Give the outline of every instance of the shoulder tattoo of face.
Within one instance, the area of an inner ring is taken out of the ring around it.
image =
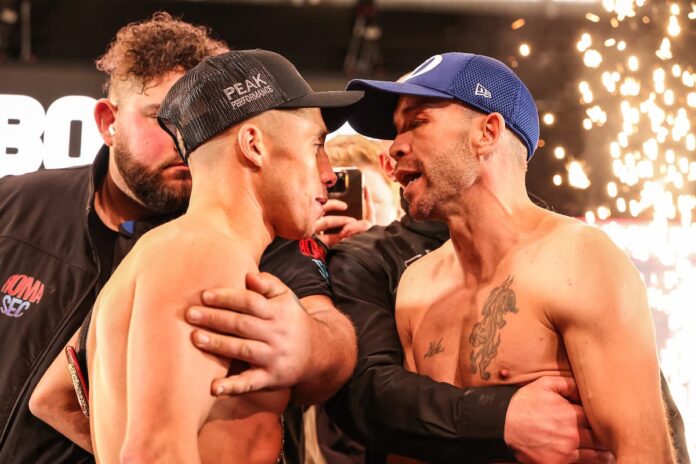
[[[473,375],[478,371],[483,380],[490,380],[490,374],[487,369],[492,360],[496,357],[501,338],[499,331],[507,324],[504,318],[506,313],[516,313],[520,310],[516,305],[516,296],[514,291],[510,288],[514,280],[512,276],[508,276],[502,284],[493,289],[483,305],[482,313],[483,319],[474,325],[469,341],[473,347],[470,357],[470,371]]]

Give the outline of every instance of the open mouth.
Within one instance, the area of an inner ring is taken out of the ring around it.
[[[319,202],[322,206],[326,204],[328,200],[328,198],[324,197],[318,197],[317,196],[316,201]]]
[[[410,184],[421,177],[422,173],[414,171],[401,171],[396,174],[397,181],[405,188]]]

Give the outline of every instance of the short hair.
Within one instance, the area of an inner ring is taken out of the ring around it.
[[[103,87],[105,93],[110,94],[114,82],[119,81],[125,82],[133,78],[138,80],[143,89],[156,78],[177,70],[187,71],[207,57],[228,51],[229,47],[224,41],[211,38],[209,28],[193,25],[172,17],[168,12],[155,12],[151,19],[131,23],[121,28],[114,39],[109,45],[105,54],[96,60],[97,69],[107,74],[107,79]]]
[[[329,140],[326,144],[326,151],[332,165],[339,166],[359,166],[369,165],[380,169],[379,159],[379,155],[383,150],[379,143],[360,135],[338,135]]]

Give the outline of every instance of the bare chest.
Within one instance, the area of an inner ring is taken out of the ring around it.
[[[457,285],[421,300],[420,311],[414,311],[411,325],[413,358],[417,371],[436,380],[447,382],[460,387],[504,383],[525,383],[545,374],[570,373],[564,349],[558,335],[545,319],[544,314],[526,277],[509,268],[495,278],[490,285],[479,289],[466,288],[462,285]]]

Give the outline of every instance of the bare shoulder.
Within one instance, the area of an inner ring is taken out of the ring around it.
[[[427,307],[429,302],[439,294],[448,290],[458,282],[456,276],[460,269],[456,255],[451,240],[447,240],[441,247],[412,263],[404,272],[399,282],[396,300],[396,308],[397,316],[402,315],[409,317],[415,314],[419,314]]]
[[[576,219],[552,213],[546,225],[547,230],[543,234],[540,244],[543,251],[560,256],[565,263],[585,264],[589,266],[598,266],[612,264],[629,263],[629,258],[611,239],[606,233],[596,226],[588,225]]]
[[[549,300],[548,308],[551,312],[550,316],[558,321],[581,318],[607,317],[609,312],[633,312],[639,307],[646,307],[645,288],[637,270],[626,253],[619,248],[606,233],[597,227],[584,224],[571,218],[566,218],[570,220],[560,220],[539,243],[539,255],[537,276],[543,275],[542,282]]]
[[[186,278],[187,287],[229,285],[239,282],[243,285],[243,277],[246,272],[257,271],[257,266],[252,255],[246,250],[241,242],[229,236],[204,227],[191,227],[191,223],[177,219],[150,231],[141,238],[131,252],[132,265],[140,277],[150,276],[163,280],[170,278],[175,280],[168,282],[174,288],[176,280]]]
[[[438,277],[439,273],[446,272],[446,268],[455,263],[457,259],[451,240],[447,240],[442,246],[413,262],[403,273],[399,286],[403,284],[418,284]]]

